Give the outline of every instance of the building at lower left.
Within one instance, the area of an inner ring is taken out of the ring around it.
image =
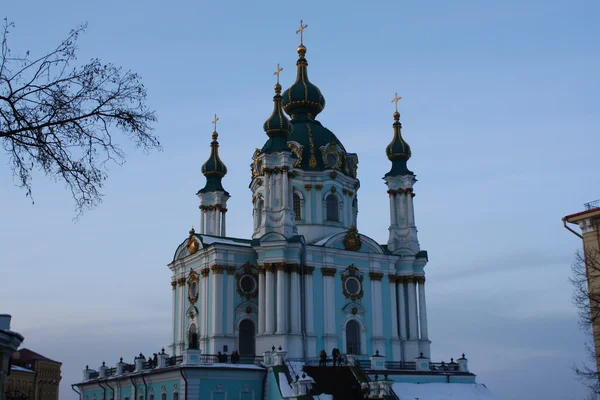
[[[10,329],[11,316],[7,314],[0,314],[0,400],[5,399],[5,383],[10,373],[11,367],[11,360],[13,353],[20,346],[24,339],[22,335]]]
[[[61,379],[61,369],[62,363],[51,359],[29,349],[24,348],[16,351],[12,354],[11,369],[5,385],[5,400],[59,400],[59,386]]]

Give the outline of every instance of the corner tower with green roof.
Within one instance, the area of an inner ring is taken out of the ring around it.
[[[214,124],[216,128],[212,134],[211,150],[209,158],[202,166],[202,172],[206,179],[206,185],[196,193],[200,200],[200,211],[201,215],[200,224],[200,234],[204,234],[218,236],[226,236],[226,215],[227,209],[226,204],[231,195],[222,187],[222,179],[227,173],[227,168],[220,158],[218,152],[219,144],[217,140],[216,123],[218,119],[215,114]]]
[[[277,82],[273,99],[273,111],[267,120],[263,123],[263,128],[268,138],[261,150],[257,149],[253,157],[252,170],[252,180],[250,186],[252,193],[254,226],[253,233],[253,238],[260,238],[269,233],[276,233],[287,239],[298,233],[294,221],[292,203],[290,177],[294,162],[294,155],[288,145],[287,140],[290,135],[291,125],[284,113],[282,107],[281,85],[279,83],[279,74],[282,69],[278,65],[277,74]]]
[[[402,126],[397,108],[397,102],[401,99],[396,95],[394,100],[396,107],[394,114],[393,133],[393,139],[386,148],[386,154],[392,165],[391,169],[384,177],[388,190],[390,202],[390,215],[391,219],[389,230],[388,249],[396,254],[416,255],[420,250],[414,216],[413,199],[415,195],[412,187],[417,181],[415,174],[407,168],[407,162],[411,156],[411,148],[401,135]]]

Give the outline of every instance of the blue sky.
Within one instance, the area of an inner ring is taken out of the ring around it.
[[[392,96],[399,92],[404,136],[414,151],[409,166],[417,175],[415,210],[421,246],[429,251],[427,303],[433,359],[446,360],[466,352],[471,368],[492,391],[505,400],[584,398],[584,390],[572,373],[572,365],[584,361],[583,336],[579,330],[568,281],[572,259],[580,240],[562,228],[561,216],[582,210],[582,203],[600,198],[597,186],[597,159],[600,91],[598,46],[600,3],[593,1],[375,1],[354,6],[343,1],[267,2],[116,1],[90,2],[59,0],[51,1],[3,2],[0,14],[17,23],[10,38],[13,50],[40,54],[58,43],[76,25],[88,21],[89,27],[79,44],[82,63],[95,56],[141,74],[159,118],[156,129],[165,150],[147,155],[135,151],[123,138],[121,142],[130,156],[124,167],[110,166],[103,204],[74,222],[73,202],[62,184],[38,174],[34,178],[34,206],[15,185],[4,154],[0,152],[0,264],[2,268],[1,311],[13,314],[13,328],[26,336],[25,346],[64,362],[61,398],[75,399],[69,385],[80,379],[82,368],[155,351],[168,344],[171,319],[170,273],[166,265],[191,226],[200,224],[195,192],[205,183],[199,168],[208,156],[213,112],[220,116],[218,131],[222,158],[230,170],[223,184],[233,197],[229,200],[228,235],[248,238],[251,233],[250,159],[254,150],[267,140],[261,125],[271,113],[275,66],[282,64],[282,86],[289,86],[295,78],[297,27],[301,17],[309,26],[305,34],[310,77],[328,100],[319,121],[336,133],[348,151],[359,153],[359,231],[383,243],[387,241],[388,199],[382,178],[391,166],[383,153],[392,136]]]

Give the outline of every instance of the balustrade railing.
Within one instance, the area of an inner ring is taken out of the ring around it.
[[[584,203],[584,207],[586,210],[590,210],[600,208],[600,198],[599,200],[591,201],[593,202]]]

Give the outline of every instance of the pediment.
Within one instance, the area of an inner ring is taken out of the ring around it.
[[[384,254],[382,247],[374,240],[367,236],[359,233],[355,233],[360,239],[360,247],[356,250],[348,248],[348,244],[346,238],[350,231],[346,232],[339,233],[329,238],[322,246],[329,248],[334,248],[342,250],[355,251],[365,253],[369,253]]]

